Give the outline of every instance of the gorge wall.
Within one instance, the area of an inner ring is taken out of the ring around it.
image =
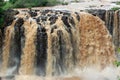
[[[0,71],[1,75],[31,75],[48,76],[65,74],[70,73],[72,72],[74,68],[93,67],[98,69],[99,70],[103,69],[107,66],[109,66],[113,64],[113,63],[116,59],[115,54],[114,45],[112,41],[112,37],[109,32],[105,26],[104,22],[98,17],[97,16],[82,12],[78,13],[79,12],[74,12],[58,10],[25,10],[15,11],[13,10],[8,12],[11,16],[6,17],[5,26],[4,28],[0,30]],[[112,20],[113,19],[107,19],[109,23],[110,23],[110,20],[111,20],[111,24],[110,24],[105,23],[109,26],[111,31]],[[114,41],[118,41],[119,39],[118,38],[115,34],[119,34],[118,32],[113,34],[115,37]],[[119,25],[117,25],[117,27],[113,30],[115,31],[118,29]],[[120,19],[116,18],[114,19],[118,20]],[[117,16],[117,11],[116,14]],[[102,17],[104,16],[103,14]],[[106,17],[109,15],[105,16]]]

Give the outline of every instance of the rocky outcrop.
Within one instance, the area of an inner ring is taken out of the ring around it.
[[[15,20],[14,14],[15,15],[19,14],[19,11],[10,9],[9,9],[5,11],[4,12],[4,26],[8,26],[12,24],[13,20]]]

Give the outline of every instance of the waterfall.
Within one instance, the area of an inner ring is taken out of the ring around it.
[[[80,23],[81,27],[80,25],[81,33],[81,37],[80,41],[81,45],[80,48],[81,57],[80,61],[82,66],[84,64],[88,66],[92,66],[94,65],[100,67],[101,64],[104,68],[104,65],[110,64],[112,60],[113,61],[115,60],[113,60],[115,56],[114,55],[114,46],[113,46],[111,41],[113,40],[110,38],[113,38],[109,35],[107,34],[109,33],[104,24],[104,22],[97,17],[92,18],[92,16],[89,16],[85,14],[81,14],[81,23],[80,21],[81,25]],[[108,56],[110,57],[105,59],[105,57],[108,57]],[[100,29],[97,28],[99,27]],[[92,25],[93,24],[95,25]]]
[[[23,53],[21,59],[20,70],[20,74],[33,74],[34,73],[34,69],[35,57],[36,54],[35,49],[36,49],[35,44],[37,29],[38,25],[37,26],[36,22],[28,19],[28,20],[24,22],[23,26],[25,31],[24,36],[25,34],[25,44],[23,49]]]
[[[12,23],[4,28],[4,38],[0,39],[1,43],[3,41],[2,45],[0,42],[0,49],[2,49],[0,52],[1,57],[0,58],[0,62],[2,63],[0,66],[2,66],[0,70],[2,74],[4,71],[4,75],[32,75],[43,76],[47,76],[51,77],[52,76],[66,75],[70,73],[71,73],[77,68],[81,69],[87,67],[93,67],[96,69],[101,70],[108,66],[113,66],[113,63],[116,59],[115,54],[114,45],[112,41],[112,37],[109,32],[104,22],[98,17],[87,13],[81,12],[74,12],[58,10],[34,10],[30,11],[26,10],[20,10],[18,14],[14,15],[14,19]],[[113,15],[113,12],[110,13],[106,12],[106,15],[103,16],[107,18],[103,20],[109,21],[106,25],[110,25],[114,22],[112,22],[113,16],[108,18],[108,16]],[[119,26],[113,27],[113,25],[108,27],[110,31],[112,27],[115,31],[116,29],[117,31]],[[114,31],[112,35],[116,37],[114,41],[117,39],[118,42],[118,36],[117,38],[115,34],[120,34],[118,33],[114,33]],[[116,19],[113,19],[117,21],[119,20],[114,17]],[[0,36],[1,36],[1,30],[0,32]],[[118,24],[117,22],[115,25]]]
[[[6,71],[7,67],[8,69],[9,64],[10,62],[11,64],[11,60],[9,63],[10,53],[10,50],[12,41],[11,41],[14,36],[14,30],[15,20],[11,25],[6,28],[5,35],[4,46],[3,47],[2,60],[3,60],[2,65],[3,69],[1,70]]]
[[[119,10],[115,11],[111,10],[89,10],[86,12],[88,12],[94,15],[99,17],[100,18],[104,21],[106,26],[109,31],[109,32],[112,36],[112,39],[115,46],[115,49],[118,59],[120,59],[119,56],[118,51],[117,51],[119,47],[120,49],[120,29],[119,16]]]

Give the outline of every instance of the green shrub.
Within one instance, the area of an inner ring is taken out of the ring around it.
[[[6,10],[13,7],[13,4],[9,2],[6,2],[4,6],[3,5],[2,9]]]
[[[60,3],[59,1],[55,0],[47,0],[47,2],[46,6],[54,6]]]
[[[120,7],[114,7],[110,9],[113,10],[115,11],[120,9]]]
[[[27,3],[23,2],[25,1],[19,0],[17,2],[16,1],[14,5],[13,3],[13,7],[16,8],[25,8],[26,7],[25,4]]]
[[[120,62],[119,61],[115,61],[114,64],[114,65],[118,67],[119,65],[120,67]]]
[[[58,4],[61,3],[56,0],[23,0],[25,1],[21,0],[19,0],[15,2],[13,6],[15,7],[13,8],[23,8],[28,7],[26,8],[30,7],[34,7],[47,6],[53,6]]]
[[[116,61],[115,60],[114,65],[116,65],[117,67],[120,66],[120,61]],[[117,51],[119,55],[120,52],[120,48],[119,47]]]
[[[63,2],[60,4],[64,5],[68,5],[68,2]]]

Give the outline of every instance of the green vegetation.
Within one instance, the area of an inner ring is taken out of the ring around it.
[[[114,64],[115,65],[118,67],[119,65],[120,67],[120,62],[119,61],[115,61]]]
[[[120,49],[119,47],[117,51],[120,53]]]
[[[115,61],[114,64],[115,65],[118,67],[120,66],[120,61]],[[119,47],[117,51],[118,53],[119,55],[120,53],[120,49]]]
[[[4,6],[1,8],[4,10],[5,10],[9,9],[13,7],[12,3],[8,2],[4,3]]]
[[[110,9],[113,10],[115,11],[120,9],[120,7],[114,7]]]
[[[10,0],[8,3],[7,1],[4,7],[4,9],[9,7],[10,8],[25,8],[34,7],[47,6],[53,6],[61,3],[57,0]]]
[[[0,7],[5,10],[11,8],[26,8],[35,7],[48,6],[53,6],[58,4],[62,4],[60,1],[56,0],[10,0],[6,2],[5,2],[2,0],[0,0],[0,5],[3,5],[1,6]]]

